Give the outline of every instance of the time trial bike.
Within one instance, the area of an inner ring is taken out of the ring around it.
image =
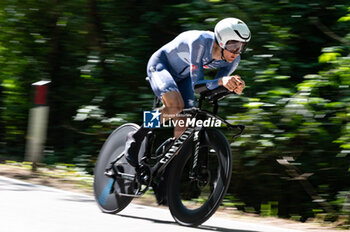
[[[232,171],[232,156],[229,143],[223,133],[217,129],[196,125],[188,127],[182,135],[176,139],[170,138],[161,144],[157,149],[153,149],[156,139],[156,130],[149,132],[143,141],[138,155],[139,159],[139,166],[135,168],[129,165],[124,156],[124,148],[128,133],[137,130],[139,126],[133,123],[127,123],[114,130],[104,144],[98,157],[94,171],[94,195],[99,208],[106,213],[117,213],[121,211],[136,197],[141,197],[151,186],[154,191],[159,204],[167,204],[176,223],[187,226],[198,226],[210,218],[220,205],[229,187]],[[216,115],[218,110],[218,101],[232,93],[222,86],[213,90],[208,90],[204,84],[195,85],[195,92],[200,95],[197,101],[197,107],[183,110],[183,114],[190,115],[190,119],[201,120],[211,119],[218,120],[223,123],[229,128],[235,130],[234,137],[238,137],[243,133],[244,125],[233,125]],[[213,104],[213,110],[209,111],[202,109],[203,100]],[[155,98],[154,107],[160,104],[159,99]]]

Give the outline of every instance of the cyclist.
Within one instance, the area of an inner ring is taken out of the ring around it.
[[[156,95],[161,99],[164,106],[161,110],[161,122],[165,121],[171,118],[175,120],[180,120],[175,116],[185,108],[189,108],[194,106],[194,84],[202,84],[211,90],[216,88],[221,85],[237,94],[241,94],[246,85],[239,75],[230,76],[236,69],[240,61],[240,55],[245,49],[248,42],[250,41],[251,35],[249,28],[242,20],[235,18],[227,18],[220,21],[216,24],[214,32],[206,31],[198,31],[194,30],[181,33],[173,40],[162,47],[152,55],[148,63],[147,72],[152,89]],[[140,146],[144,138],[151,129],[142,126],[138,131],[130,133],[127,139],[124,153],[130,165],[135,167],[139,164],[137,157]],[[204,80],[204,69],[214,69],[219,68],[215,79],[211,80]],[[179,137],[186,128],[177,126],[174,131],[174,138]]]

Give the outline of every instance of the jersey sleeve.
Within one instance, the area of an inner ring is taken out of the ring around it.
[[[217,71],[216,79],[218,79],[225,76],[230,76],[237,68],[239,64],[240,60],[240,54],[231,64],[224,67],[220,68],[218,72]]]
[[[200,39],[196,40],[195,40],[190,47],[190,57],[191,61],[190,66],[190,74],[192,81],[192,83],[193,85],[199,81],[204,79],[204,74],[202,58],[204,54],[204,44],[200,42],[202,41]]]
[[[211,80],[202,80],[205,78],[203,78],[194,83],[198,84],[202,84],[205,83],[207,88],[211,90],[216,88],[219,87],[218,80],[223,77],[231,75],[236,69],[238,67],[240,60],[240,56],[238,56],[232,63],[226,66],[220,68],[216,75],[215,79]]]

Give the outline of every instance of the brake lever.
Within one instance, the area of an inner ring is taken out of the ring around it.
[[[239,137],[243,134],[245,127],[244,125],[233,125],[229,123],[226,121],[223,122],[228,126],[229,129],[239,129],[239,132],[231,137],[234,139]]]
[[[242,135],[245,128],[245,126],[243,125],[237,125],[237,126],[240,130],[240,132],[235,135],[232,136],[233,139],[235,139],[241,136]]]

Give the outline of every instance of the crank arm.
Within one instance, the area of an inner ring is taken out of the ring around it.
[[[138,198],[142,197],[143,194],[131,194],[121,193],[117,193],[118,195],[128,197]]]

